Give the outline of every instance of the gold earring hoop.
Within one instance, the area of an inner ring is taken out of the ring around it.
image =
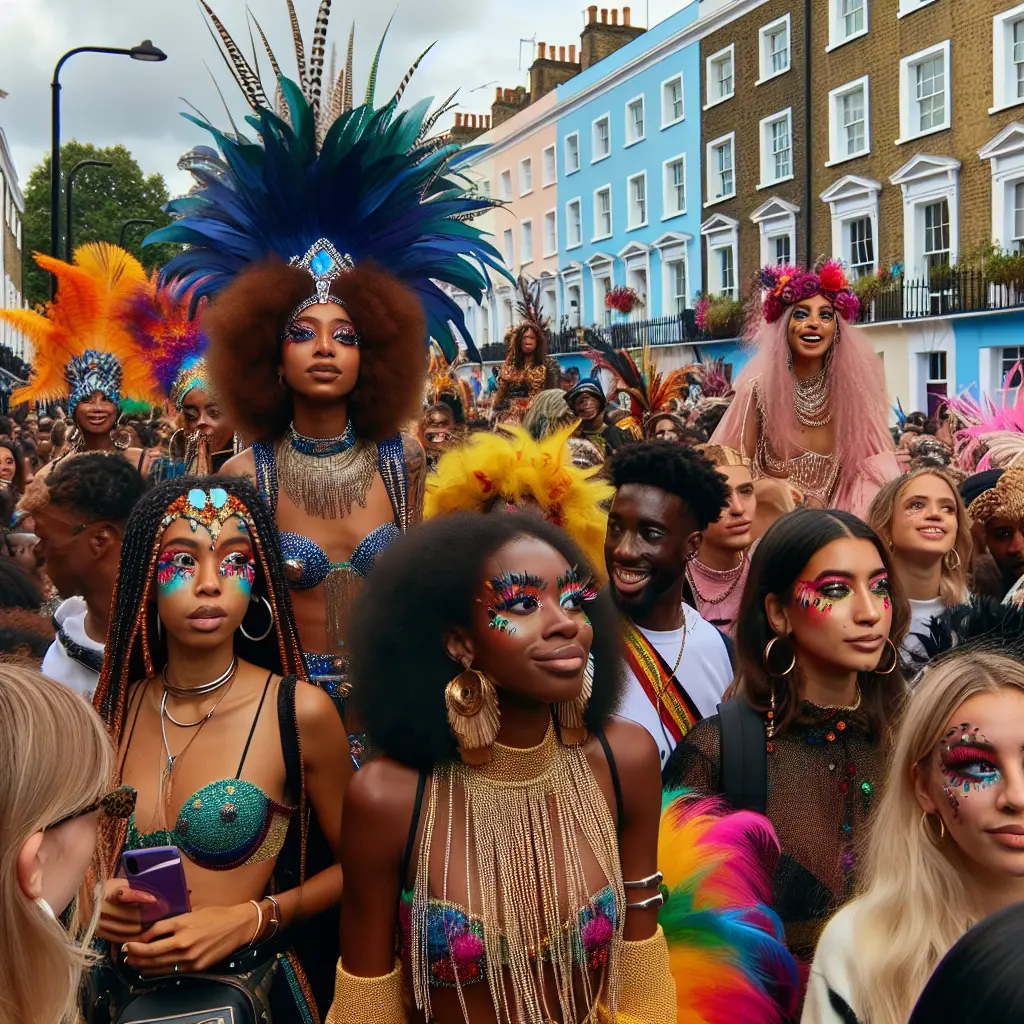
[[[957,552],[955,548],[947,552],[943,560],[946,567],[950,572],[959,572],[962,566],[962,562],[958,552]],[[950,560],[955,557],[955,566]]]
[[[587,706],[592,695],[594,665],[592,656],[590,656],[584,671],[580,694],[571,701],[555,703],[555,716],[559,726],[560,737],[565,746],[579,746],[589,737],[584,718]]]
[[[446,685],[445,700],[449,725],[457,741],[460,758],[468,765],[479,767],[488,764],[492,757],[492,746],[499,732],[500,718],[495,687],[483,673],[468,666]]]
[[[936,844],[944,840],[946,832],[944,822],[941,815],[936,812],[936,816],[939,822],[940,828],[938,839],[936,839],[933,829],[931,828],[929,820],[930,816],[928,812],[923,812],[921,821],[923,830],[932,842]]]
[[[770,664],[770,659],[771,653],[775,645],[782,637],[776,635],[771,638],[767,644],[763,652],[762,659],[763,666],[767,674],[774,678],[783,678],[789,675],[795,667],[796,663],[795,653],[791,652],[791,659],[787,668],[780,672],[774,671]]]
[[[875,674],[884,675],[891,675],[894,671],[899,663],[899,653],[891,639],[886,638],[885,642],[891,648],[893,657],[890,667],[884,670],[878,667],[874,669]]]

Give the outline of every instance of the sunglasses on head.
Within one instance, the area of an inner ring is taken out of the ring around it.
[[[103,816],[113,819],[123,819],[129,817],[134,810],[137,796],[136,792],[131,786],[124,784],[111,791],[93,803],[62,818],[48,826],[52,829],[69,821],[92,813],[98,810]]]

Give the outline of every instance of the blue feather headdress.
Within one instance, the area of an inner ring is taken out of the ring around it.
[[[397,104],[409,76],[389,103],[377,109],[372,102],[379,46],[363,106],[351,107],[351,38],[348,67],[328,91],[328,105],[320,105],[320,73],[306,68],[296,30],[300,84],[278,74],[278,110],[271,109],[259,79],[208,7],[207,11],[225,42],[226,56],[254,111],[245,119],[259,136],[253,141],[237,130],[222,133],[201,117],[183,115],[212,134],[221,156],[192,171],[202,185],[195,193],[167,204],[175,222],[150,234],[146,242],[173,242],[189,246],[164,268],[163,280],[192,291],[193,302],[216,295],[252,264],[274,255],[307,269],[314,282],[336,276],[352,264],[371,259],[413,291],[425,310],[428,331],[451,360],[458,354],[453,324],[473,358],[479,358],[458,304],[440,287],[444,283],[481,301],[489,285],[487,267],[507,276],[500,254],[469,221],[495,204],[474,193],[468,180],[452,169],[453,158],[463,152],[458,145],[427,137],[438,116],[429,112],[430,99],[399,113]],[[322,70],[327,1],[322,4],[313,49]],[[322,301],[325,285],[310,291]]]

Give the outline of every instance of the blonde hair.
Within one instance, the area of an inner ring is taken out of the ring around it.
[[[945,482],[952,492],[956,508],[957,528],[957,537],[952,551],[956,552],[958,563],[955,568],[950,568],[944,556],[941,563],[939,595],[948,608],[968,601],[969,593],[967,575],[971,562],[973,546],[971,535],[971,522],[956,482],[946,470],[940,467],[922,467],[886,483],[874,497],[867,514],[867,522],[892,549],[892,524],[899,498],[907,486],[914,480],[924,476],[933,476]]]
[[[946,952],[984,913],[974,901],[958,849],[951,839],[940,840],[936,827],[923,812],[915,794],[914,767],[928,760],[957,709],[972,697],[1014,686],[1024,692],[1024,665],[1004,655],[976,648],[952,653],[928,667],[906,705],[896,737],[885,787],[875,811],[861,875],[863,892],[850,906],[856,910],[853,984],[856,1007],[865,1024],[904,1024],[934,967]]]
[[[6,1021],[37,1021],[51,1023],[79,1020],[77,1005],[81,973],[89,958],[87,947],[94,921],[82,927],[77,900],[72,911],[72,935],[21,892],[17,875],[17,861],[23,844],[35,833],[96,801],[110,788],[114,765],[114,751],[101,719],[79,694],[31,669],[0,664],[0,860],[0,1018]]]
[[[531,402],[523,418],[523,426],[537,442],[571,423],[575,423],[577,418],[565,399],[565,392],[560,389],[547,389],[538,393]]]

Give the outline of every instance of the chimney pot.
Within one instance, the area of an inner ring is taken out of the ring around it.
[[[546,43],[542,42],[538,42],[538,59],[542,60],[545,59],[546,53]]]
[[[565,46],[559,46],[558,54],[559,53],[558,58],[559,62],[565,62],[566,56],[566,50]]]
[[[588,14],[588,23],[591,24],[595,23],[597,20],[597,15],[598,9],[597,5],[590,5],[587,10]]]
[[[576,46],[573,44],[569,46],[569,63],[576,63]]]
[[[462,113],[455,113],[455,127],[462,127]]]
[[[611,25],[618,25],[618,9],[611,9]]]
[[[505,91],[505,98],[504,96],[506,102],[512,102],[514,99],[514,91],[508,87]]]
[[[475,129],[478,127],[478,114],[471,114],[471,127]]]
[[[627,6],[624,7],[622,12],[623,16],[623,25],[627,27],[631,26],[631,8]]]
[[[608,9],[600,9],[600,22],[603,24],[607,24],[608,20]]]
[[[500,102],[502,100],[503,92],[502,88],[500,86],[496,88],[496,94],[495,98],[496,102]]]

